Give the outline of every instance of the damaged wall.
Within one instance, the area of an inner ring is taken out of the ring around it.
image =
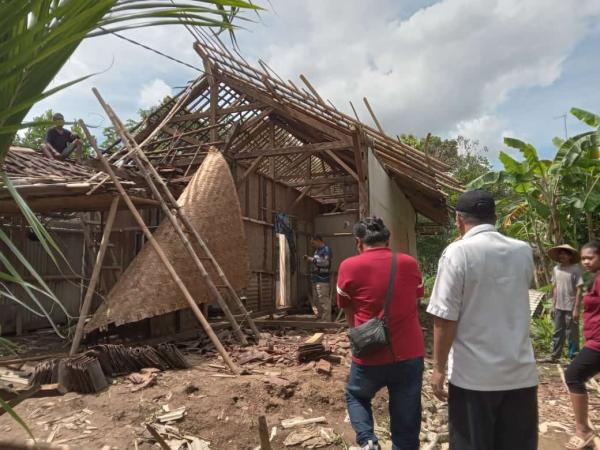
[[[382,218],[391,233],[391,245],[394,250],[408,253],[415,257],[417,253],[416,244],[416,214],[414,208],[395,182],[386,172],[371,150],[368,150],[368,170],[370,215]]]

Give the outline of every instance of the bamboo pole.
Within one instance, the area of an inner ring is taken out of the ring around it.
[[[90,309],[96,286],[100,277],[103,263],[117,211],[119,202],[119,197],[115,197],[112,202],[109,211],[103,234],[90,281],[83,302],[70,351],[68,356],[73,356],[78,350],[83,334],[84,325]]]
[[[127,131],[110,106],[104,102],[98,91],[94,87],[93,91],[101,104],[117,128],[123,132],[133,149],[131,153],[137,156],[144,163],[145,167],[150,173],[162,190],[168,201],[172,206],[177,216],[183,223],[187,231],[193,235],[195,240],[212,264],[234,302],[243,315],[245,320],[249,325],[255,335],[257,340],[260,340],[260,333],[251,316],[248,312],[212,253],[176,200],[162,178],[133,138]],[[216,290],[211,290],[222,308],[219,298],[223,299],[215,286]],[[205,278],[209,287],[214,286],[213,282],[209,278]],[[144,168],[139,161],[140,169]],[[198,268],[203,267],[201,261]],[[224,300],[223,301],[224,306],[228,309]],[[236,326],[232,322],[235,331]]]
[[[148,228],[143,219],[104,156],[96,144],[95,138],[90,133],[84,122],[80,120],[80,124],[88,140],[95,151],[104,168],[104,170],[109,176],[124,201],[150,244],[167,270],[180,291],[188,303],[192,311],[200,323],[202,327],[221,356],[232,372],[238,375],[240,371],[231,359],[228,353],[219,340],[183,282],[168,259],[162,248]]]

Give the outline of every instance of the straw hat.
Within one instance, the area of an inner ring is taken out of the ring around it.
[[[570,252],[572,256],[571,261],[574,262],[578,258],[579,254],[578,250],[567,244],[556,246],[550,249],[548,252],[549,257],[553,260],[558,262],[558,257],[561,251],[566,251]]]

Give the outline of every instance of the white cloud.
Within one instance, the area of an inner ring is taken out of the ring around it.
[[[398,2],[387,0],[374,3],[360,0],[347,0],[342,2],[311,0],[279,8],[277,20],[271,28],[259,28],[258,32],[265,41],[270,37],[265,60],[286,79],[296,79],[299,73],[305,74],[325,98],[329,98],[342,109],[349,110],[348,100],[352,99],[364,120],[370,120],[361,100],[366,94],[387,131],[393,134],[403,132],[423,134],[429,131],[443,134],[459,128],[478,132],[482,141],[489,145],[499,146],[502,129],[492,121],[495,109],[520,89],[549,86],[560,77],[565,59],[589,31],[600,16],[600,1],[582,0],[577,7],[562,0],[442,0],[403,19],[397,10]]]
[[[166,96],[170,96],[172,93],[171,87],[165,83],[162,79],[155,79],[152,81],[144,84],[141,88],[139,95],[139,99],[138,103],[141,108],[146,109],[153,107],[161,103],[161,102]]]
[[[497,116],[485,114],[477,118],[459,122],[450,134],[453,137],[461,136],[466,137],[473,141],[478,141],[482,149],[486,147],[488,152],[484,155],[490,159],[497,157],[500,150],[505,147],[501,143],[503,142],[503,138],[509,136],[514,136],[513,132],[507,128],[507,123],[506,119]]]
[[[363,0],[315,0],[271,2],[259,0],[268,9],[257,23],[242,22],[246,30],[237,30],[240,52],[251,61],[262,57],[285,79],[292,79],[299,86],[298,74],[306,75],[324,98],[330,99],[341,109],[351,113],[348,100],[352,100],[363,120],[371,120],[361,100],[366,95],[386,130],[392,134],[405,132],[422,135],[429,131],[443,135],[471,133],[492,150],[502,146],[501,137],[511,119],[498,113],[499,107],[527,88],[551,86],[563,73],[565,60],[590,32],[599,32],[600,4],[599,0],[579,0],[576,6],[563,0],[444,0],[431,4],[433,0],[415,0],[367,2]],[[95,85],[123,120],[135,116],[137,108],[156,105],[169,87],[173,89],[198,76],[197,72],[112,36],[86,40],[60,73],[57,82],[63,82],[87,74],[100,72],[96,77],[51,97],[36,107],[35,114],[50,107],[63,111],[68,117],[81,117],[101,127],[109,124],[89,89]],[[193,38],[183,27],[157,27],[125,32],[126,36],[202,68],[201,60],[192,48]]]

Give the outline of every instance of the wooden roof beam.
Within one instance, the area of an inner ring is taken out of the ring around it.
[[[309,152],[311,153],[320,152],[329,152],[332,150],[340,150],[349,148],[348,142],[343,141],[332,141],[334,142],[313,143],[300,146],[279,147],[279,148],[264,149],[248,152],[239,153],[234,156],[235,159],[252,159],[261,156],[269,157]]]
[[[253,103],[234,106],[221,109],[217,111],[217,116],[221,116],[239,112],[262,109],[266,106],[259,102],[251,102]],[[183,122],[192,120],[209,118],[211,113],[208,111],[204,111],[202,112],[192,113],[178,116],[174,117],[170,122],[171,123]]]
[[[278,178],[278,181],[281,181],[292,187],[312,186],[319,185],[337,184],[355,182],[354,178],[350,176],[339,176],[335,177],[319,177],[293,182],[286,182]]]

